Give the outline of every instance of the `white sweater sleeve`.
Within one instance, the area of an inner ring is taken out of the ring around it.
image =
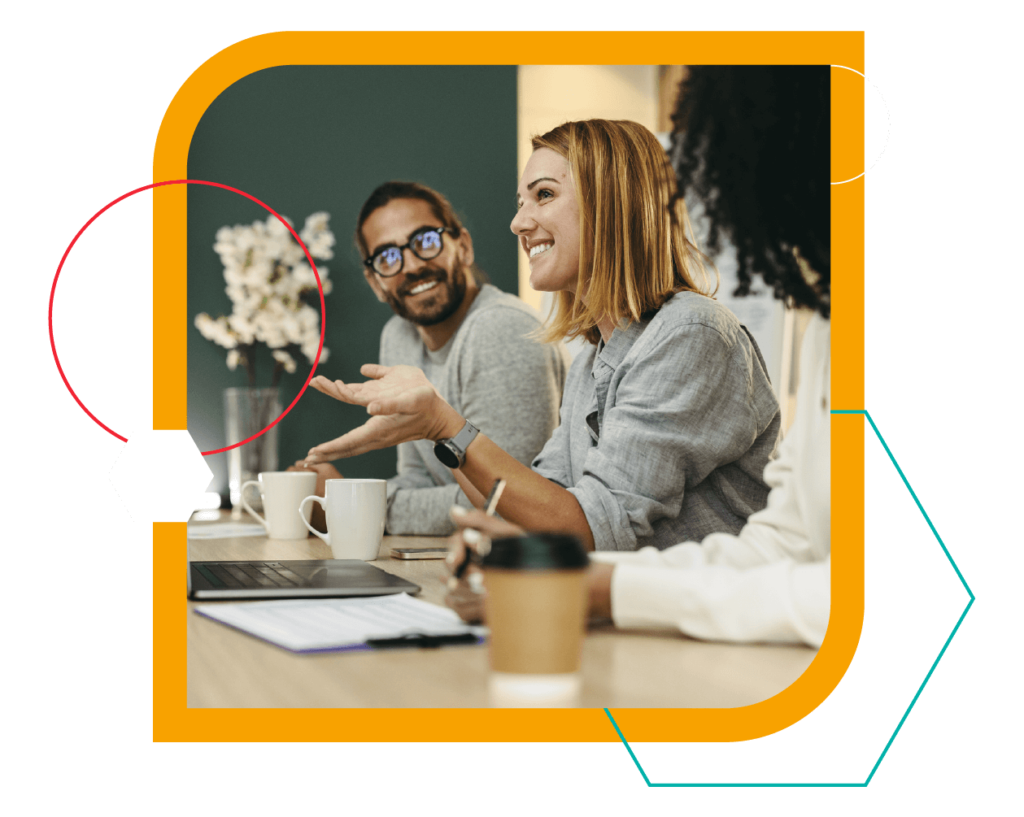
[[[820,646],[828,623],[830,604],[830,558],[822,562],[800,563],[786,559],[755,567],[740,569],[722,565],[709,565],[696,569],[673,569],[658,565],[618,564],[612,576],[612,608],[615,625],[625,628],[674,628],[694,637],[711,640],[805,643],[815,647]]]
[[[779,452],[779,457],[767,466],[764,477],[772,489],[765,509],[751,516],[739,535],[713,534],[699,544],[691,541],[660,551],[648,547],[634,553],[592,553],[593,560],[616,564],[611,586],[612,615],[617,627],[672,627],[692,636],[711,640],[793,642],[820,646],[828,623],[830,603],[829,400],[829,327],[826,321],[816,318],[808,329],[801,355],[801,382],[796,419]]]

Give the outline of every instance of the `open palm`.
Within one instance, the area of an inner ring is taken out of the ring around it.
[[[360,384],[348,384],[319,377],[313,379],[310,384],[319,391],[343,402],[366,407],[372,418],[361,426],[335,439],[316,446],[310,451],[306,461],[312,463],[352,456],[409,441],[423,439],[437,439],[443,436],[446,413],[454,413],[420,369],[409,366],[387,367],[368,363],[361,368],[361,373],[372,379]]]

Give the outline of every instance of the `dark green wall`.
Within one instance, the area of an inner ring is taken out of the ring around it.
[[[335,289],[326,299],[326,344],[331,358],[317,370],[327,377],[358,381],[360,364],[377,361],[380,330],[392,313],[375,299],[361,274],[359,260],[351,239],[359,207],[375,186],[389,179],[413,180],[432,186],[448,196],[473,236],[477,262],[499,288],[517,292],[517,246],[509,230],[516,183],[516,67],[439,66],[286,66],[254,73],[226,89],[208,108],[193,136],[188,161],[188,177],[224,183],[248,192],[290,218],[299,230],[309,214],[326,209],[338,241],[333,260],[325,262]],[[191,184],[188,191],[188,428],[202,451],[225,446],[222,394],[225,387],[247,385],[243,370],[228,371],[225,350],[202,337],[191,323],[197,313],[230,314],[220,262],[212,248],[218,227],[266,219],[267,212],[235,193]],[[281,468],[303,456],[311,446],[344,433],[365,420],[364,409],[346,406],[310,389],[278,427]],[[345,476],[385,478],[395,473],[395,452],[391,448],[336,463]],[[290,403],[309,371],[301,363],[297,372],[282,379],[282,405]],[[216,478],[215,490],[227,494],[226,453],[207,458]],[[268,353],[258,360],[259,385],[269,385],[270,359]]]

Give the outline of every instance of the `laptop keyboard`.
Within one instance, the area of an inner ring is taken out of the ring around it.
[[[304,583],[301,577],[279,563],[269,562],[259,564],[250,562],[235,564],[195,564],[196,569],[216,588],[294,587],[302,586]]]

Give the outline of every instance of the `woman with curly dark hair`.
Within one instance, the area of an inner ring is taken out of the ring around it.
[[[714,252],[725,234],[738,249],[740,292],[747,292],[755,275],[760,275],[781,300],[816,311],[803,340],[796,417],[779,450],[779,456],[765,467],[764,479],[771,489],[766,509],[753,514],[737,534],[718,533],[659,551],[648,547],[634,553],[592,553],[591,614],[612,619],[620,627],[669,627],[699,638],[734,641],[800,642],[820,646],[828,623],[830,602],[830,373],[829,356],[830,254],[830,103],[828,66],[774,67],[693,67],[683,85],[674,118],[673,155],[680,181],[678,196],[690,194],[701,201],[710,226],[709,244]],[[516,532],[506,523],[473,513],[455,519],[458,524],[494,535]],[[477,612],[471,594],[453,594],[453,606],[472,618]]]
[[[754,276],[759,275],[775,294],[791,306],[811,308],[827,319],[830,312],[830,66],[702,66],[690,68],[673,115],[672,156],[679,181],[677,196],[691,195],[702,203],[709,226],[707,247],[713,255],[720,251],[723,232],[737,247],[739,295],[748,295]]]

